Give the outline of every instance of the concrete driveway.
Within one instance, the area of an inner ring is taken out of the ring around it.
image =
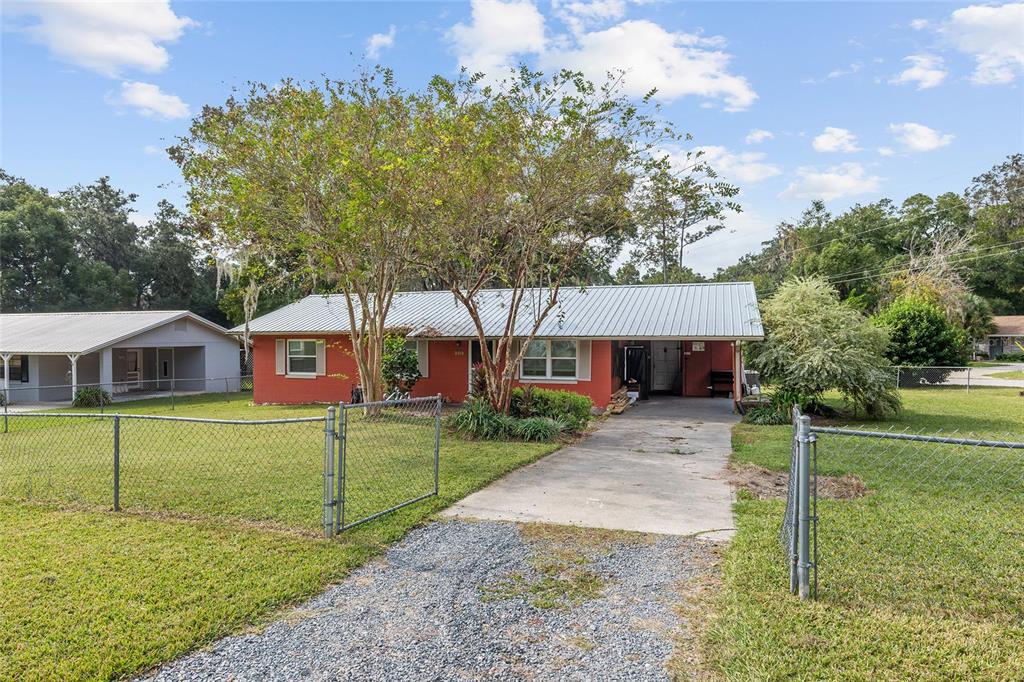
[[[609,417],[586,439],[516,471],[459,502],[445,512],[446,516],[527,522],[541,522],[678,535],[698,535],[721,539],[731,537],[734,525],[731,509],[733,494],[724,474],[731,448],[731,428],[737,420],[727,399],[662,398],[641,402],[623,414]]]

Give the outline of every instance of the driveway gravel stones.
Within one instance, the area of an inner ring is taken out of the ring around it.
[[[434,523],[414,531],[381,558],[354,571],[348,578],[298,607],[257,634],[231,636],[149,675],[150,680],[630,680],[667,680],[666,665],[684,623],[676,607],[683,598],[680,588],[714,570],[716,546],[712,541],[675,536],[645,536],[641,542],[616,537],[571,553],[569,562],[586,561],[586,570],[601,576],[604,592],[597,598],[549,609],[532,606],[528,593],[495,597],[492,588],[518,575],[528,584],[537,578],[538,553],[565,550],[532,540],[514,523],[451,521]]]

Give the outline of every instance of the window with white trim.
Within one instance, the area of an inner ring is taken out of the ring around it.
[[[288,339],[287,344],[287,363],[286,367],[287,374],[315,375],[317,370],[317,342],[313,340],[302,340]]]
[[[577,377],[577,345],[575,340],[555,339],[551,340],[535,339],[527,345],[521,365],[521,377],[531,379],[573,379]]]

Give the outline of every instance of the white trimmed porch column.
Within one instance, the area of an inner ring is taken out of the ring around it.
[[[9,369],[10,371],[9,361],[13,354],[5,353],[0,356],[2,358],[4,370],[4,377],[3,386],[5,399],[9,398]]]
[[[114,390],[112,374],[112,349],[108,347],[100,351],[99,356],[99,382],[103,390],[106,390],[113,394]],[[141,370],[141,357],[140,359],[140,372]]]
[[[68,354],[67,356],[71,365],[71,375],[72,399],[73,401],[77,390],[78,379],[77,374],[77,362],[79,358],[79,354]]]

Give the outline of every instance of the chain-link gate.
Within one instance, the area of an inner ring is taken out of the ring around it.
[[[950,613],[965,613],[977,618],[1010,611],[1024,618],[1024,595],[1018,588],[1024,581],[1024,445],[1020,434],[1007,434],[998,439],[956,432],[950,434],[812,426],[809,419],[794,408],[794,432],[787,504],[779,536],[788,564],[791,588],[803,597],[817,596],[819,551],[824,570],[822,581],[832,599],[857,601],[869,599],[912,610],[926,604]],[[838,489],[842,495],[818,493]],[[818,525],[822,530],[819,550]]]
[[[325,453],[323,522],[325,535],[336,534],[437,494],[439,482],[439,455],[441,436],[442,396],[351,404],[342,403],[338,406],[335,432],[328,435]],[[336,419],[328,416],[328,430]]]

